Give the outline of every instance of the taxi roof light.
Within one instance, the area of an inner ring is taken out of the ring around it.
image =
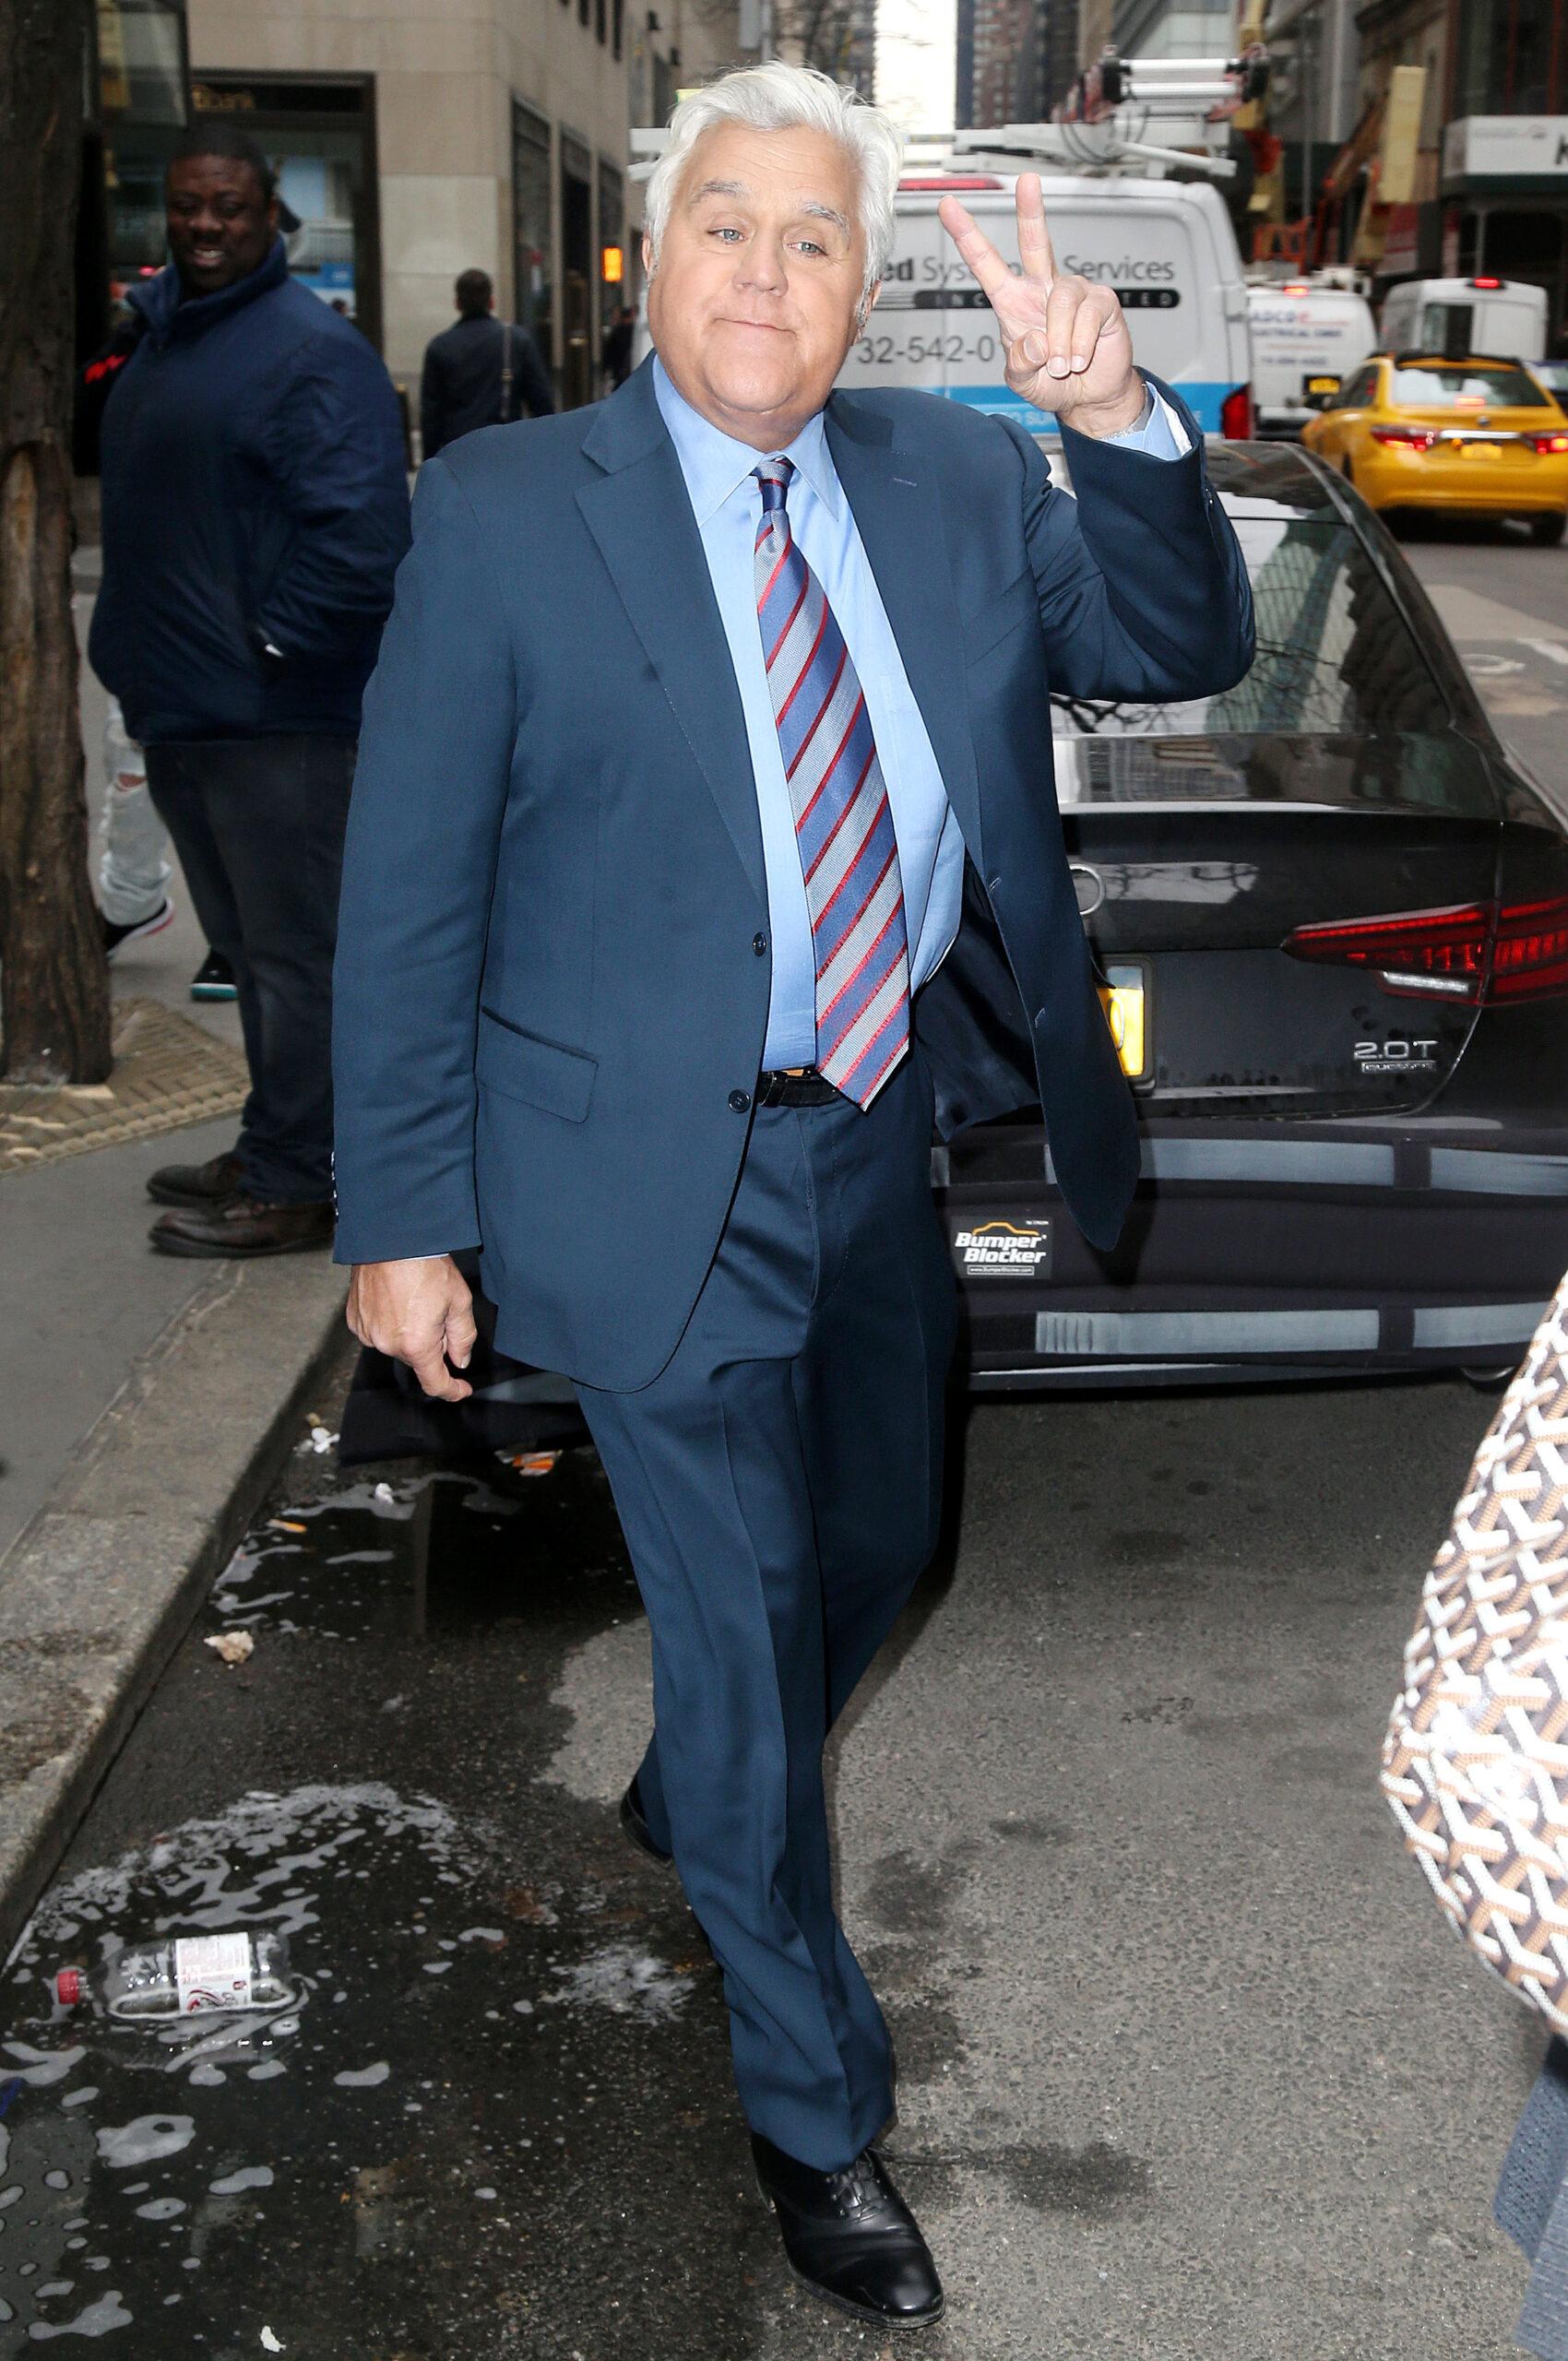
[[[1482,291],[1497,291],[1503,287],[1503,281],[1499,276],[1473,276],[1469,283],[1473,288]]]

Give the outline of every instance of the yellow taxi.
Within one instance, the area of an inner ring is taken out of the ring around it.
[[[1520,517],[1539,544],[1559,543],[1568,524],[1568,413],[1524,365],[1503,358],[1461,359],[1404,353],[1376,355],[1353,374],[1302,431],[1303,445],[1343,473],[1375,510],[1419,509]]]

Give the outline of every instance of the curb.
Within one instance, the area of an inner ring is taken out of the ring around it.
[[[91,1797],[288,1453],[294,1426],[341,1337],[347,1275],[329,1264],[304,1256],[220,1267],[163,1331],[89,1433],[75,1465],[0,1561],[0,1959],[9,1954],[78,1826]]]

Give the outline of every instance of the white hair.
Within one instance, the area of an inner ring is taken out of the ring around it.
[[[775,61],[730,72],[707,87],[689,93],[677,104],[671,118],[669,142],[648,179],[645,206],[645,223],[656,270],[663,235],[684,169],[697,142],[709,131],[728,122],[740,122],[762,132],[808,127],[838,141],[854,162],[859,192],[859,216],[866,247],[862,302],[884,273],[892,255],[895,231],[894,200],[900,172],[903,138],[887,115],[819,70]]]

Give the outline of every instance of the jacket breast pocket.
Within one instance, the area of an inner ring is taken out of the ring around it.
[[[482,1086],[574,1123],[586,1120],[599,1064],[593,1056],[550,1041],[528,1032],[481,1006],[475,1066],[476,1078]]]
[[[964,623],[965,660],[972,666],[1028,621],[1039,622],[1039,595],[1032,572],[1027,569],[1001,592]]]

